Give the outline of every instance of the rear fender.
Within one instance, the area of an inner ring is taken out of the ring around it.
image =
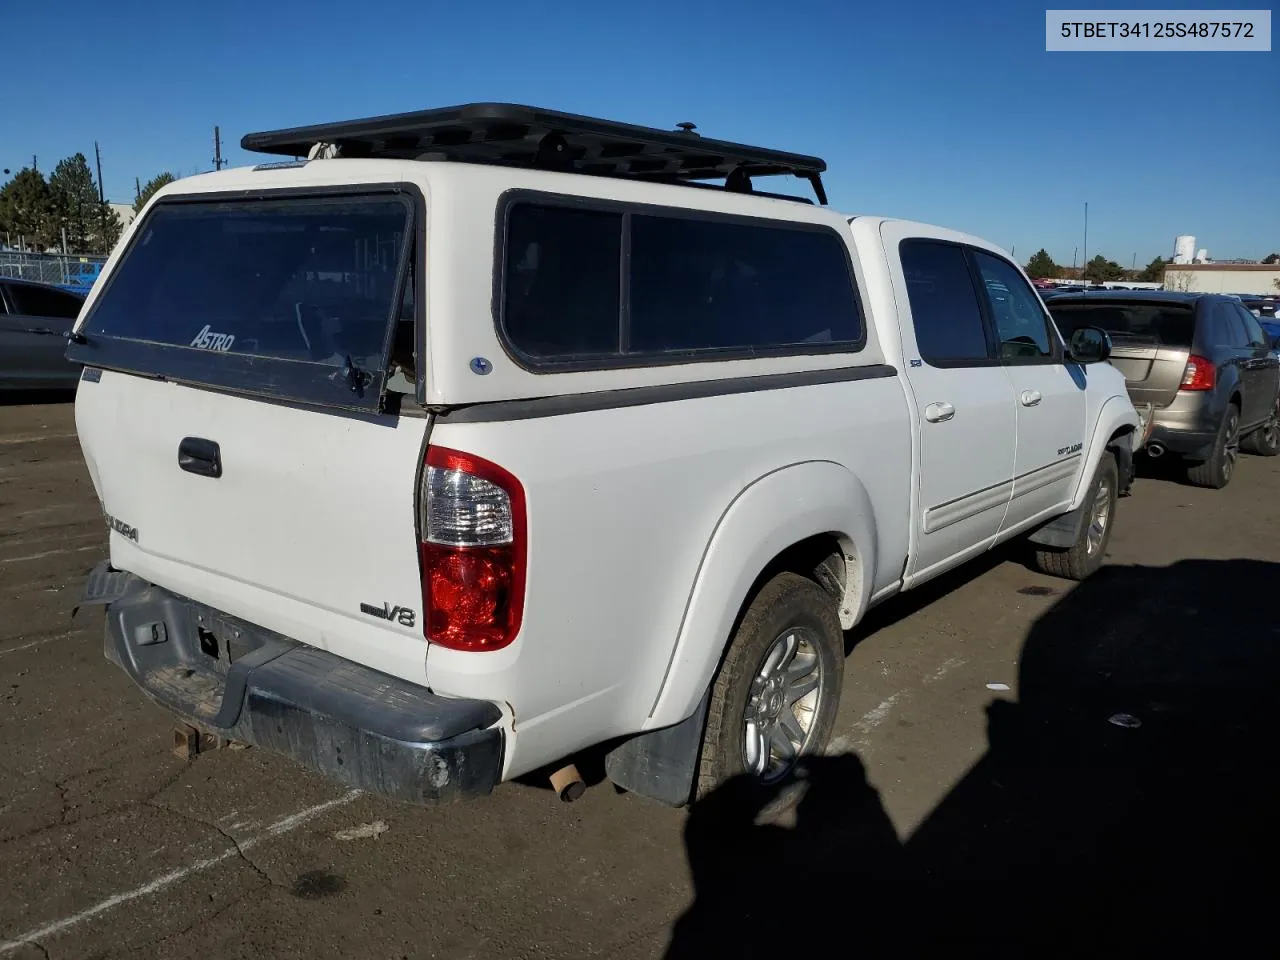
[[[674,725],[691,716],[708,688],[739,615],[759,576],[784,550],[814,535],[835,534],[844,552],[845,584],[838,612],[844,628],[852,628],[866,608],[875,567],[876,531],[870,499],[861,481],[844,466],[828,461],[811,461],[786,467],[761,477],[744,489],[725,510],[706,548],[687,606],[665,677],[646,726],[650,730]]]

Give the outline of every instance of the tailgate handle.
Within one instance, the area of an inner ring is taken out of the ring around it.
[[[196,437],[186,437],[181,442],[178,449],[178,461],[181,469],[198,475],[219,478],[222,473],[222,464],[219,445],[213,441]]]

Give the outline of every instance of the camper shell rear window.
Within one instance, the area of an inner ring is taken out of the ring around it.
[[[377,408],[384,388],[391,344],[405,342],[399,323],[412,327],[414,315],[409,253],[414,247],[415,204],[405,190],[383,189],[338,194],[307,192],[239,198],[215,196],[162,201],[148,214],[79,331],[85,342],[73,344],[69,356],[77,362],[320,404],[365,409]]]

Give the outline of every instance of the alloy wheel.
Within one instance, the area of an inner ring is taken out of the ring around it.
[[[1086,549],[1089,555],[1095,555],[1102,547],[1110,520],[1112,505],[1110,484],[1104,479],[1100,484],[1092,502],[1090,513],[1090,522],[1086,532]]]
[[[807,745],[817,717],[822,687],[822,665],[816,638],[808,628],[796,627],[783,632],[769,648],[762,660],[752,681],[744,716],[743,745],[743,760],[746,770],[767,782],[777,781],[789,773]]]

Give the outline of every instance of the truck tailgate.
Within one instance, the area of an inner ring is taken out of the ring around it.
[[[425,646],[419,614],[421,593],[414,515],[415,491],[428,419],[317,411],[107,370],[94,372],[81,383],[76,409],[77,428],[91,476],[110,525],[111,564],[175,592],[312,645],[390,673],[425,684]],[[183,444],[198,454],[216,449],[221,475],[211,476],[199,457],[179,463]],[[372,614],[399,606],[413,614],[386,619]]]

